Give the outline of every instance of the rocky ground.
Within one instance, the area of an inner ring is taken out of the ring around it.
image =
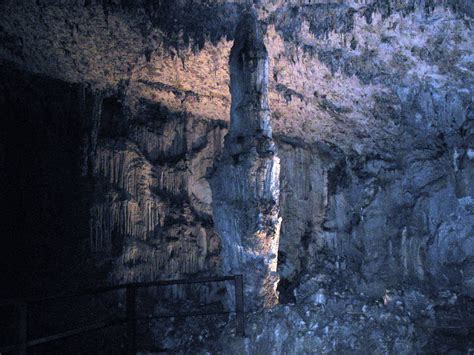
[[[468,354],[474,350],[474,300],[460,297],[454,291],[444,290],[431,297],[417,289],[399,289],[387,290],[383,298],[375,299],[363,294],[354,294],[347,290],[328,292],[326,287],[330,277],[325,273],[306,279],[297,291],[297,303],[276,306],[269,309],[247,314],[246,319],[246,338],[235,335],[235,322],[218,317],[208,323],[203,317],[185,321],[170,321],[168,331],[156,335],[162,341],[156,349],[160,349],[160,353],[189,352],[204,354],[396,354],[412,354],[416,353],[437,354]]]
[[[347,280],[353,278],[355,273],[344,268],[344,262],[335,259],[320,268],[320,273],[303,276],[298,287],[293,292],[293,302],[246,314],[246,336],[242,338],[236,334],[235,317],[217,316],[186,318],[178,318],[152,323],[147,326],[154,331],[153,340],[148,339],[148,347],[142,348],[144,354],[155,353],[244,354],[432,354],[470,354],[474,348],[474,299],[463,296],[453,290],[445,289],[434,292],[425,287],[416,288],[404,286],[385,290],[380,297],[367,293],[359,293],[348,287]]]

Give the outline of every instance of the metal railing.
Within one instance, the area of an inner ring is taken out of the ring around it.
[[[84,290],[80,292],[71,294],[59,295],[33,299],[9,300],[0,301],[0,307],[9,306],[17,307],[18,312],[17,333],[17,343],[14,345],[4,346],[0,346],[0,353],[17,352],[20,354],[25,355],[27,348],[47,343],[92,331],[98,330],[121,324],[126,324],[126,350],[127,354],[136,354],[137,350],[137,322],[142,321],[162,318],[183,317],[222,314],[228,314],[232,312],[228,311],[202,312],[193,312],[161,315],[144,317],[137,317],[137,289],[156,286],[178,285],[230,281],[234,281],[236,324],[237,335],[245,336],[243,278],[242,274],[233,276],[211,277],[205,278],[170,280],[138,283],[131,283],[99,288]],[[97,295],[103,293],[122,289],[126,289],[125,317],[121,317],[111,320],[98,322],[96,323],[47,336],[28,340],[28,305],[49,301],[53,301],[57,302],[66,299],[77,298],[83,296]]]

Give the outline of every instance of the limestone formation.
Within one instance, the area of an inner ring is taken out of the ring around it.
[[[474,123],[473,1],[469,0],[226,1],[222,0],[0,0],[0,195],[8,211],[0,216],[1,233],[14,246],[0,248],[5,293],[51,293],[93,285],[238,273],[244,275],[248,311],[278,302],[292,305],[250,315],[249,339],[232,345],[235,352],[266,352],[271,344],[276,351],[367,352],[375,347],[382,353],[434,352],[444,342],[442,350],[466,353],[473,345],[472,319],[466,318],[474,298]],[[175,288],[165,296],[189,299],[224,310],[230,294],[223,283],[197,289]],[[150,349],[171,343],[191,347],[213,340],[203,327],[199,336],[183,337],[175,329],[198,326],[176,320],[175,327],[161,332],[162,323],[153,328]],[[221,320],[212,329],[225,330],[224,343],[233,325]],[[157,295],[150,292],[149,305],[156,306]],[[285,349],[282,338],[291,340]]]
[[[242,19],[236,29],[236,37],[230,55],[230,88],[232,100],[230,128],[225,140],[223,152],[216,164],[212,178],[213,214],[216,230],[221,239],[222,247],[221,257],[224,271],[231,274],[243,274],[245,279],[245,293],[248,310],[276,304],[278,299],[276,289],[278,280],[276,268],[280,228],[279,207],[279,185],[280,163],[272,137],[270,122],[270,112],[267,101],[268,89],[268,56],[256,16],[253,12],[242,13]]]

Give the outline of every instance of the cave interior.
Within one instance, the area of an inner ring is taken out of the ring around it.
[[[243,354],[473,354],[474,346],[474,6],[471,0],[230,1],[226,0],[0,0],[0,197],[5,209],[0,215],[1,246],[0,251],[0,353],[41,354],[85,353],[91,354],[154,353]]]

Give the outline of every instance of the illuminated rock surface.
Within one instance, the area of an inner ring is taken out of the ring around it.
[[[232,100],[230,128],[225,140],[223,153],[216,163],[212,177],[213,216],[216,230],[221,238],[222,248],[221,258],[224,272],[231,274],[245,274],[245,292],[247,309],[258,309],[263,306],[268,307],[278,303],[277,286],[277,258],[280,233],[279,203],[280,183],[280,160],[277,155],[270,125],[270,113],[267,101],[268,89],[268,57],[256,16],[252,13],[244,13],[236,31],[236,38],[230,54],[230,84]]]
[[[247,280],[249,307],[262,303],[250,296],[262,280],[272,280],[262,296],[274,302],[273,283],[278,278],[269,271],[278,259],[279,301],[297,306],[278,306],[270,313],[250,315],[249,341],[235,344],[234,351],[258,352],[258,334],[278,352],[286,333],[297,351],[361,351],[376,345],[370,341],[351,344],[351,336],[371,338],[364,331],[400,338],[375,348],[380,352],[406,353],[431,350],[446,339],[415,324],[445,327],[445,314],[466,313],[474,293],[474,117],[473,6],[471,1],[348,1],[338,4],[302,4],[296,1],[268,0],[254,1],[263,43],[257,39],[255,77],[246,82],[231,56],[250,35],[253,24],[237,26],[245,10],[242,2],[204,1],[4,0],[0,2],[0,105],[3,113],[0,145],[1,191],[9,211],[1,222],[8,234],[20,234],[16,248],[25,252],[20,258],[6,248],[1,260],[37,289],[34,279],[41,279],[21,265],[29,258],[40,275],[56,274],[62,281],[51,281],[52,287],[94,282],[123,282],[243,272]],[[420,293],[427,303],[412,310],[387,310],[390,319],[385,324],[375,303],[389,290]],[[327,307],[319,305],[314,317],[328,322],[327,335],[320,321],[312,346],[309,324],[297,332],[299,319],[284,324],[278,319],[306,317],[306,305],[326,299]],[[368,306],[368,315],[357,327],[335,292],[355,301],[354,308]],[[243,87],[262,94],[261,101],[244,106],[255,113],[235,110]],[[203,287],[200,302],[221,302],[223,285]],[[460,352],[469,348],[469,319],[460,319]],[[256,89],[264,75],[264,47],[268,56],[268,96],[265,88]],[[320,277],[318,283],[306,298],[301,293],[311,279]],[[174,289],[169,293],[181,299],[199,292]],[[420,310],[439,306],[426,324]],[[247,272],[260,257],[262,261],[261,275]],[[236,187],[254,188],[263,181],[263,189],[248,194]],[[252,249],[257,253],[245,267],[243,255]],[[248,243],[259,234],[265,242],[255,248]],[[458,299],[441,305],[445,293],[456,294]],[[15,284],[16,273],[2,273],[6,279]],[[335,316],[331,301],[345,310]],[[157,342],[172,338],[155,331]],[[273,256],[279,231],[278,258]],[[341,331],[348,321],[354,332]],[[231,247],[238,238],[243,251]],[[377,324],[369,327],[370,316]]]

